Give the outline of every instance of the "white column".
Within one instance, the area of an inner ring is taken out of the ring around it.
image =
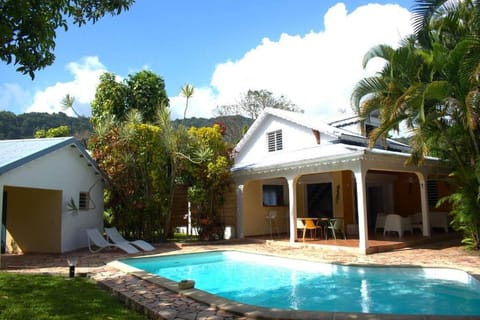
[[[355,181],[356,179],[357,201],[358,220],[359,238],[359,248],[360,252],[366,254],[368,247],[368,230],[366,193],[365,179],[366,173],[361,167],[354,171]]]
[[[237,209],[236,222],[236,232],[235,230],[236,238],[240,239],[244,237],[243,228],[243,192],[244,186],[243,184],[241,185],[237,185],[236,188],[236,205]]]
[[[295,243],[297,237],[296,226],[297,211],[295,185],[296,179],[293,177],[287,177],[289,196],[289,223],[290,239],[290,243]]]
[[[428,197],[427,192],[427,187],[425,177],[423,174],[416,173],[419,181],[420,187],[421,204],[422,216],[422,225],[423,231],[422,229],[423,236],[428,237],[430,237],[431,233],[429,214]]]

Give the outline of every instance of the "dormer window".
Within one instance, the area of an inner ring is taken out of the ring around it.
[[[267,133],[267,138],[268,152],[272,152],[282,150],[283,148],[283,141],[282,130],[278,130],[271,132]]]

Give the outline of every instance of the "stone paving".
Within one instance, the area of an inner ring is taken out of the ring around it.
[[[107,264],[118,259],[143,254],[127,255],[117,250],[111,249],[92,254],[87,249],[59,255],[48,254],[2,255],[1,260],[2,270],[16,272],[50,273],[68,275],[67,259],[74,256],[78,258],[77,275],[87,275],[93,279],[102,287],[110,291],[129,307],[143,314],[149,319],[205,320],[228,319],[250,319],[246,316],[227,312],[194,300],[181,293],[168,290],[147,279],[140,278],[133,274],[126,273]],[[480,253],[466,251],[459,243],[458,238],[387,252],[365,255],[335,249],[335,247],[327,248],[299,247],[293,248],[271,242],[255,242],[238,240],[197,244],[158,244],[153,254],[190,253],[208,250],[229,249],[291,257],[323,262],[349,264],[375,265],[416,266],[445,267],[461,269],[480,279]],[[328,313],[316,313],[307,317],[313,319],[418,319],[418,317],[406,316],[382,316],[372,315],[364,316]],[[291,318],[288,314],[284,319]]]

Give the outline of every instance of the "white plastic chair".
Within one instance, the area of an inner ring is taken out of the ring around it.
[[[277,214],[276,210],[270,210],[266,216],[265,217],[265,228],[269,228],[270,236],[273,237],[273,229],[276,229],[276,234],[280,233],[278,231],[278,227],[276,222]]]
[[[403,217],[397,214],[388,214],[385,219],[384,233],[384,237],[387,233],[392,232],[397,232],[399,236],[399,238],[403,237],[404,232],[409,231],[412,235],[412,228],[411,224],[410,217]]]

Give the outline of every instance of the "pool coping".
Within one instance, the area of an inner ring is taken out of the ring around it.
[[[179,283],[138,269],[127,265],[118,260],[108,263],[109,266],[136,277],[193,300],[224,311],[251,319],[289,319],[293,320],[328,319],[353,319],[364,320],[379,319],[390,320],[397,319],[401,320],[434,319],[443,319],[447,320],[462,319],[479,319],[479,316],[425,315],[360,313],[348,312],[314,311],[308,311],[268,308],[260,306],[245,304],[233,301],[196,288],[184,289],[179,289]],[[387,265],[371,264],[330,263],[337,265],[367,267],[392,267],[413,268],[418,267],[429,268],[424,266]],[[216,249],[201,251],[206,252],[237,251],[235,252],[259,254],[245,250],[220,250]],[[136,257],[131,259],[161,256],[182,255],[177,253],[171,254],[162,254]],[[276,257],[308,261],[312,260],[285,257],[280,255],[260,253],[262,254]],[[463,270],[455,268],[437,267],[430,267],[433,268],[459,270],[465,272],[471,276],[478,280],[475,276]]]

